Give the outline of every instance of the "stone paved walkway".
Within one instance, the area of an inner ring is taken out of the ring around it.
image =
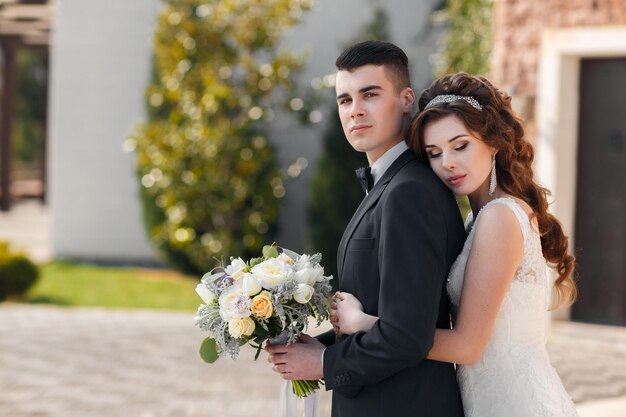
[[[603,326],[569,322],[554,322],[552,332],[548,345],[552,363],[561,377],[567,391],[576,403],[581,403],[611,397],[626,396],[626,327]],[[626,417],[626,407],[621,416]]]
[[[127,311],[92,309],[75,309],[5,303],[0,305],[0,416],[35,417],[240,417],[275,416],[280,380],[270,370],[263,356],[254,363],[252,350],[245,350],[236,363],[224,358],[212,365],[205,365],[197,355],[198,346],[204,336],[192,323],[193,313],[177,313],[149,311]],[[564,323],[554,325],[550,345],[553,361],[567,388],[577,402],[626,394],[626,329]],[[329,416],[330,394],[322,393],[322,416]]]
[[[201,341],[206,335],[193,326],[193,313],[168,313],[149,311],[122,311],[91,309],[70,309],[12,304],[0,304],[0,416],[23,417],[225,417],[273,416],[276,412],[277,396],[281,381],[270,369],[264,356],[253,362],[253,349],[245,350],[237,362],[222,358],[213,365],[203,364],[197,353]],[[329,395],[324,395],[323,405],[329,409]]]

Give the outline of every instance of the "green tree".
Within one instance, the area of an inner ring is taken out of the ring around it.
[[[148,122],[140,126],[128,144],[135,147],[144,206],[144,216],[150,238],[174,265],[188,272],[205,272],[215,266],[217,257],[258,255],[263,245],[271,242],[275,232],[280,199],[284,196],[283,177],[277,166],[273,148],[265,129],[279,107],[300,109],[293,77],[302,66],[302,57],[277,49],[285,30],[297,24],[302,13],[310,8],[311,0],[166,0],[159,16],[154,41],[154,82],[147,88]]]
[[[437,65],[436,72],[437,76],[462,71],[473,74],[488,76],[490,69],[490,60],[492,45],[492,24],[493,0],[447,0],[443,12],[448,28],[444,41],[444,48]]]
[[[359,167],[367,166],[367,160],[364,154],[355,151],[348,142],[343,132],[341,123],[336,113],[336,105],[333,100],[333,113],[323,137],[323,149],[316,172],[312,179],[311,186],[311,196],[308,212],[310,238],[315,251],[321,252],[325,270],[327,274],[337,277],[337,250],[344,230],[364,195],[354,172]],[[351,44],[370,39],[389,40],[388,31],[388,17],[382,8],[377,7],[372,21],[364,26],[360,34]],[[332,283],[336,287],[338,283],[336,278]]]

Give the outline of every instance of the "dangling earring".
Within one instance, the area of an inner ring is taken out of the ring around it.
[[[496,165],[495,154],[493,154],[492,157],[492,164],[490,177],[489,190],[489,196],[493,196],[494,193],[497,186],[496,169]]]

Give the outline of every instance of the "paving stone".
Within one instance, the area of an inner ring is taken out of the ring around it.
[[[26,417],[190,417],[210,416],[233,417],[256,415],[275,415],[281,381],[270,369],[263,354],[257,362],[253,360],[254,350],[245,348],[238,360],[222,359],[211,365],[203,363],[198,355],[198,347],[205,335],[193,325],[193,313],[69,308],[5,303],[0,305],[0,415]],[[552,360],[574,402],[583,403],[609,397],[626,395],[626,329],[567,322],[554,322],[548,346]],[[321,416],[329,416],[330,394],[324,391],[321,396]]]
[[[206,335],[193,325],[193,313],[168,313],[152,311],[127,311],[92,309],[74,309],[14,304],[0,304],[0,415],[27,417],[137,416],[174,417],[271,415],[275,414],[281,381],[270,369],[263,354],[257,362],[253,361],[254,350],[245,348],[238,360],[222,359],[210,366],[202,362],[198,354],[199,344]],[[322,407],[329,411],[330,394],[322,393]]]

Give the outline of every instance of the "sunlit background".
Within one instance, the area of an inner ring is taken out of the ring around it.
[[[337,117],[334,96],[334,60],[346,46],[364,39],[392,40],[409,56],[413,88],[419,93],[438,75],[459,70],[484,75],[510,94],[536,151],[535,174],[553,193],[552,211],[562,221],[578,260],[579,301],[572,308],[554,312],[549,347],[553,363],[583,416],[623,416],[626,409],[626,227],[626,117],[626,2],[611,0],[386,0],[132,0],[0,0],[0,302],[0,414],[26,416],[233,416],[275,413],[280,383],[263,360],[254,362],[249,351],[235,363],[225,358],[210,366],[201,362],[196,351],[204,335],[193,325],[194,310],[201,301],[193,291],[199,277],[231,256],[250,257],[272,242],[299,252],[321,252],[327,274],[336,274],[336,249],[343,230],[363,195],[352,171],[367,161],[348,146]],[[330,394],[322,394],[323,415],[328,415]]]

